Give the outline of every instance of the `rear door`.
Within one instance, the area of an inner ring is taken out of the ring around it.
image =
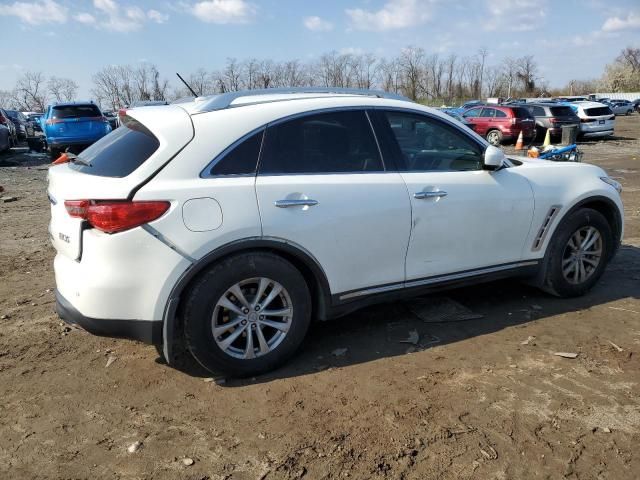
[[[411,221],[410,206],[405,184],[398,173],[385,168],[367,114],[364,110],[341,110],[322,113],[313,113],[267,126],[263,145],[256,189],[264,236],[277,238],[294,244],[310,253],[324,269],[332,294],[341,294],[342,300],[358,295],[357,290],[404,281],[404,263]]]

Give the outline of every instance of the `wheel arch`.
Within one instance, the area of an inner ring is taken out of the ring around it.
[[[537,275],[529,282],[538,287],[543,284],[548,265],[550,246],[559,226],[573,213],[582,208],[589,208],[597,211],[602,214],[610,225],[614,237],[613,248],[612,247],[610,258],[614,256],[621,242],[623,221],[621,213],[617,205],[611,198],[601,195],[598,195],[585,198],[577,202],[565,211],[555,224],[553,228],[549,233],[545,248],[545,253]]]
[[[169,364],[173,364],[177,351],[176,347],[182,342],[182,325],[179,317],[183,294],[196,280],[200,274],[213,265],[233,255],[252,252],[269,252],[279,255],[294,265],[304,277],[310,290],[312,301],[312,310],[314,317],[323,320],[329,318],[331,303],[331,293],[327,277],[319,262],[307,251],[302,247],[294,243],[277,238],[251,238],[232,242],[216,249],[205,255],[190,267],[177,281],[170,294],[164,310],[163,321],[163,354]]]

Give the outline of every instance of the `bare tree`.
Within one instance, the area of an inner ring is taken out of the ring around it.
[[[401,53],[399,59],[399,64],[402,77],[402,88],[406,96],[413,100],[418,100],[422,95],[424,91],[424,71],[423,66],[424,64],[425,52],[422,48],[414,47],[406,47]]]
[[[44,111],[47,103],[47,96],[45,82],[45,75],[41,72],[29,72],[24,73],[18,80],[15,88],[13,92],[13,102],[15,107],[24,111]]]
[[[71,79],[52,76],[48,79],[47,85],[48,91],[56,102],[69,101],[73,100],[76,96],[78,89],[78,85]]]

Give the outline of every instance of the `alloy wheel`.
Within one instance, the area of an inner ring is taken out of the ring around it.
[[[240,281],[229,288],[216,303],[213,312],[211,326],[214,338],[219,348],[229,356],[240,359],[251,359],[265,355],[277,348],[286,336],[290,328],[293,315],[293,306],[290,295],[281,284],[268,278],[258,277]]]
[[[495,146],[499,145],[499,136],[497,132],[495,131],[491,131],[487,136],[487,140],[490,144]]]
[[[594,226],[586,226],[580,228],[573,233],[566,244],[562,258],[562,272],[565,279],[572,284],[582,284],[592,276],[597,269],[602,259],[603,245],[602,235]]]

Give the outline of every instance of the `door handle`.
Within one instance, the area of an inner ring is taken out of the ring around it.
[[[313,206],[318,205],[318,201],[311,199],[286,199],[284,200],[278,200],[274,202],[274,205],[279,208],[285,208],[301,206]]]
[[[421,191],[423,192],[418,192],[413,195],[415,199],[420,199],[435,198],[444,197],[448,195],[448,193],[444,191]]]

